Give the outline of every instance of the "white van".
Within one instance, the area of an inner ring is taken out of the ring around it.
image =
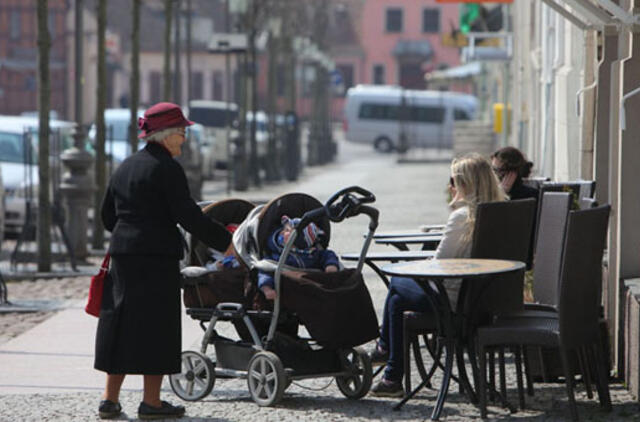
[[[344,113],[344,123],[347,140],[354,142],[371,143],[378,151],[389,152],[398,148],[400,135],[404,131],[409,147],[436,148],[452,148],[453,140],[453,125],[455,120],[473,120],[477,107],[477,98],[470,95],[444,91],[406,90],[396,86],[375,86],[359,85],[347,91]],[[404,117],[401,111],[404,102]]]
[[[205,141],[202,146],[204,150],[205,161],[215,163],[215,168],[223,169],[227,167],[228,153],[227,124],[231,125],[238,119],[238,107],[236,104],[219,101],[201,100],[193,100],[189,102],[188,118],[191,120],[204,126],[205,130],[204,137]],[[205,177],[211,177],[214,169],[210,168],[205,170]],[[232,129],[230,133],[232,136]]]

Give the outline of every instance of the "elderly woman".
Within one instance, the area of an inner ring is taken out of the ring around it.
[[[538,199],[538,190],[523,184],[522,178],[529,177],[533,163],[527,160],[522,152],[515,147],[507,146],[498,150],[491,156],[493,169],[500,180],[500,185],[509,196],[513,200],[531,198]]]
[[[470,253],[477,205],[482,202],[502,201],[506,199],[503,189],[499,186],[497,176],[493,173],[490,163],[484,158],[476,154],[454,160],[451,165],[451,179],[453,183],[450,187],[453,199],[450,204],[451,212],[444,230],[443,238],[435,253],[435,258],[456,258],[469,257]],[[402,380],[404,374],[403,349],[403,311],[412,311],[429,312],[432,308],[426,292],[412,279],[392,276],[383,312],[383,320],[379,340],[371,355],[372,362],[387,364],[381,381],[371,391],[374,396],[400,397],[403,395]],[[447,294],[454,310],[462,281],[452,282],[446,284]]]
[[[186,119],[178,106],[171,103],[159,103],[148,109],[139,121],[141,136],[147,143],[144,148],[127,158],[113,174],[106,192],[101,213],[104,226],[112,232],[109,251],[112,257],[110,270],[111,282],[106,283],[96,336],[95,368],[107,373],[106,387],[99,408],[100,418],[117,417],[121,412],[119,393],[125,374],[142,374],[144,382],[143,399],[138,408],[139,419],[175,418],[183,416],[185,409],[160,400],[160,391],[163,375],[181,372],[181,317],[179,261],[183,255],[183,239],[176,225],[180,225],[210,247],[224,251],[230,243],[230,235],[223,226],[205,217],[191,197],[183,168],[172,158],[180,155],[182,145],[185,141],[185,127],[194,123]]]

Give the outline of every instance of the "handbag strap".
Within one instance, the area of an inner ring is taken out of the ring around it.
[[[106,253],[101,266],[100,269],[106,271],[109,269],[110,259],[110,253]]]

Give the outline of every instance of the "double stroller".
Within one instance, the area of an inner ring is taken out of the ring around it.
[[[302,193],[285,194],[257,207],[244,200],[226,200],[209,205],[202,210],[205,214],[228,226],[239,224],[233,235],[233,248],[239,264],[236,268],[208,269],[205,265],[209,255],[205,246],[196,241],[192,241],[189,259],[190,266],[183,269],[184,302],[187,314],[199,321],[204,333],[199,351],[182,351],[182,372],[170,376],[170,384],[174,392],[183,400],[194,401],[204,398],[212,391],[216,378],[245,378],[253,401],[263,407],[277,404],[292,381],[323,377],[334,377],[339,389],[347,398],[358,399],[367,394],[372,382],[372,369],[368,354],[358,346],[378,337],[378,323],[371,299],[362,276],[363,262],[378,223],[378,210],[366,204],[375,201],[375,195],[355,185],[337,192],[323,205],[317,199]],[[364,242],[357,267],[330,273],[314,270],[287,267],[285,263],[297,237],[303,235],[304,229],[311,221],[324,231],[323,246],[328,246],[332,223],[337,223],[361,214],[369,216],[369,230]],[[282,215],[300,218],[284,246],[279,262],[264,259],[268,238],[280,225]],[[268,303],[257,287],[257,270],[274,274],[276,299]],[[230,322],[235,328],[237,339],[222,336],[215,330],[218,322]],[[299,325],[303,325],[309,334],[308,339],[298,336]],[[214,345],[215,357],[207,349],[210,344]]]

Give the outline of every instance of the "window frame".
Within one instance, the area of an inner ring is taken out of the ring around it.
[[[404,8],[395,6],[393,7],[387,7],[385,10],[385,33],[404,33]],[[400,12],[399,20],[399,29],[389,29],[390,15],[393,12]]]
[[[425,7],[422,11],[422,33],[441,33],[441,9],[437,7]],[[435,30],[427,28],[426,22],[426,18],[427,12],[437,12],[437,27]]]

